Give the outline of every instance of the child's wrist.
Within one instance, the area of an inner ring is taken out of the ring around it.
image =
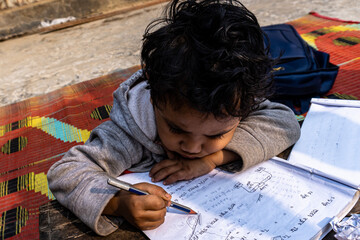
[[[219,151],[216,157],[215,161],[216,167],[226,164],[230,163],[237,160],[239,158],[237,154],[231,151],[223,149],[224,150]]]
[[[105,207],[102,214],[114,216],[121,216],[121,211],[119,209],[120,204],[119,203],[121,200],[121,198],[119,197],[122,192],[125,192],[122,190],[120,190],[113,196]]]
[[[104,209],[102,213],[102,214],[107,215],[116,216],[116,197],[114,196],[107,204]]]
[[[220,151],[214,153],[209,155],[210,156],[205,157],[204,159],[208,164],[213,169],[223,164],[224,160],[224,153],[222,151],[224,150],[220,150]]]

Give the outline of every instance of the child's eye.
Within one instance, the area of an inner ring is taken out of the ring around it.
[[[169,131],[175,134],[180,134],[184,133],[184,131],[180,129],[172,127],[173,126],[169,126]]]
[[[221,134],[217,135],[209,136],[210,139],[220,139],[224,137],[224,134]]]

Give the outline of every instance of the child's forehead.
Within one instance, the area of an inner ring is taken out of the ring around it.
[[[187,105],[183,105],[175,108],[167,104],[160,111],[159,109],[161,115],[168,123],[177,125],[179,127],[186,127],[190,125],[195,126],[193,125],[198,125],[209,124],[215,126],[221,126],[225,127],[231,126],[239,122],[239,118],[230,116],[219,117],[215,117],[212,113],[204,113],[197,110]]]

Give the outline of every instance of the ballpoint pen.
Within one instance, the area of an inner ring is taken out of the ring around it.
[[[118,188],[138,195],[148,195],[150,194],[146,192],[141,190],[134,187],[130,184],[126,182],[119,180],[115,178],[109,178],[107,182],[108,182],[108,184]],[[168,206],[179,210],[189,214],[197,214],[195,211],[188,207],[178,203],[171,201],[170,206]]]

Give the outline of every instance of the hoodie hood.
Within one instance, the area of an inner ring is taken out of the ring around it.
[[[123,83],[121,83],[119,88],[113,93],[114,102],[110,117],[113,122],[124,131],[135,139],[151,152],[162,155],[164,154],[164,151],[160,144],[155,143],[157,133],[154,110],[150,100],[150,92],[147,88],[147,80],[140,80],[143,75],[142,70],[139,70]]]

